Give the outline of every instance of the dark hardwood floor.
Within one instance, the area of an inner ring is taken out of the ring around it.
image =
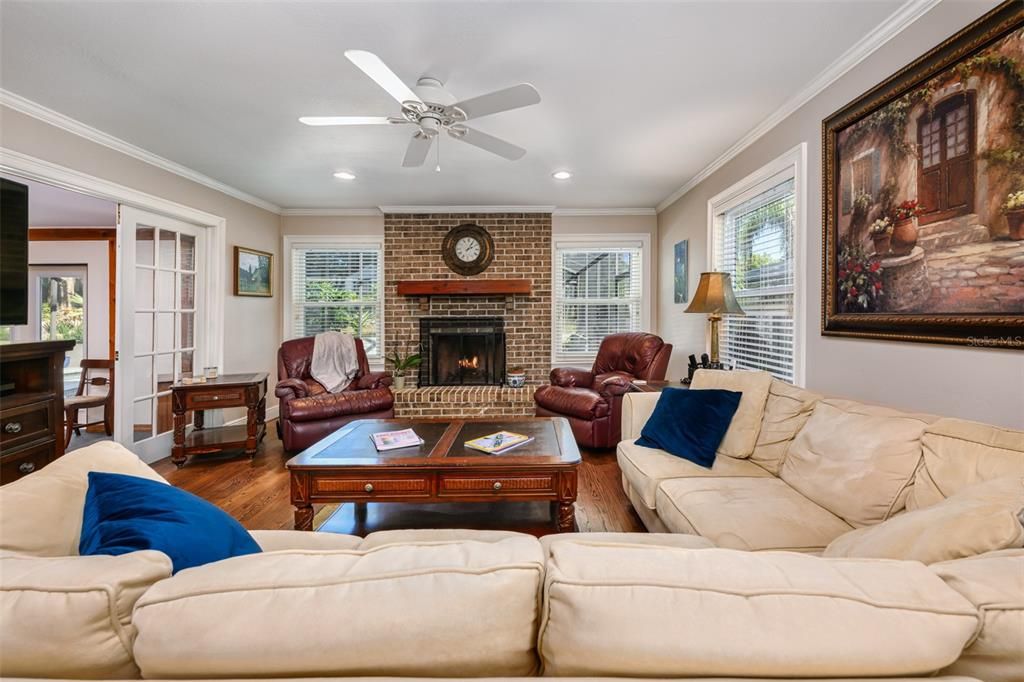
[[[289,496],[289,475],[284,465],[288,458],[271,422],[267,436],[252,460],[240,453],[194,457],[179,471],[168,458],[155,462],[154,468],[171,483],[214,503],[236,518],[248,529],[292,529],[293,511]],[[356,519],[353,504],[327,505],[319,509],[313,524],[318,530],[362,535],[378,530],[408,528],[465,528],[514,530],[540,535],[554,532],[547,503],[441,504],[372,504],[368,506],[365,523]],[[614,451],[584,450],[579,475],[576,515],[577,529],[582,532],[615,531],[644,532],[644,528],[623,491]]]

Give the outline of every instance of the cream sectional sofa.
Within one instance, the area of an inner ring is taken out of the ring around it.
[[[391,531],[361,537],[288,531],[252,531],[264,552],[184,570],[172,576],[169,558],[157,551],[143,551],[115,557],[76,555],[87,471],[102,470],[161,479],[126,449],[103,443],[69,454],[39,472],[0,489],[0,676],[6,679],[359,679],[388,676],[411,680],[474,677],[504,680],[542,675],[572,679],[906,679],[944,673],[943,681],[1011,680],[1024,670],[1013,654],[1022,648],[1024,556],[1016,551],[928,567],[918,562],[822,558],[789,552],[749,552],[714,547],[708,539],[686,534],[566,534],[539,539],[511,532]]]

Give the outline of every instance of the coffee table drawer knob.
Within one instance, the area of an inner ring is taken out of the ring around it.
[[[373,493],[374,488],[373,484],[369,483],[367,483],[364,487],[365,492],[369,493]]]
[[[500,491],[502,488],[502,484],[500,481],[496,481],[493,485],[493,489],[496,491]]]

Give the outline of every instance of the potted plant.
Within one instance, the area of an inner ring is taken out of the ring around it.
[[[506,382],[509,387],[518,388],[525,386],[526,380],[524,368],[517,366],[508,369],[506,373]]]
[[[880,310],[882,298],[884,294],[881,263],[878,259],[867,256],[859,246],[854,246],[844,243],[838,258],[839,312],[875,312]]]
[[[405,387],[405,371],[418,367],[422,361],[422,355],[418,353],[403,355],[397,350],[385,356],[385,361],[393,366],[392,375],[394,379],[394,386],[397,391]]]
[[[874,244],[875,252],[879,257],[889,254],[891,238],[893,231],[893,224],[889,217],[882,217],[875,220],[869,228],[868,232]]]
[[[909,255],[916,245],[918,236],[916,222],[917,217],[924,212],[924,207],[916,200],[905,200],[894,208],[892,217],[893,229],[891,236],[891,248],[893,255],[902,256]]]
[[[1024,239],[1024,189],[1010,193],[1002,209],[1006,217],[1009,228],[1009,236],[1011,240],[1019,241]]]

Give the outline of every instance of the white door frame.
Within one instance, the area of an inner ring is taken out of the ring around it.
[[[205,363],[223,368],[224,352],[223,312],[227,262],[226,253],[226,220],[222,217],[162,198],[110,181],[4,147],[0,146],[0,170],[34,180],[182,221],[208,229],[206,243],[206,318],[211,323],[206,327],[207,351]],[[120,246],[120,232],[119,228],[116,271],[118,297],[121,301],[122,277],[126,267],[134,267],[134,254],[124,254]],[[118,361],[115,387],[133,385],[134,379],[131,358],[124,362]],[[115,350],[120,348],[123,324],[116,324]],[[120,308],[116,314],[122,317]]]

